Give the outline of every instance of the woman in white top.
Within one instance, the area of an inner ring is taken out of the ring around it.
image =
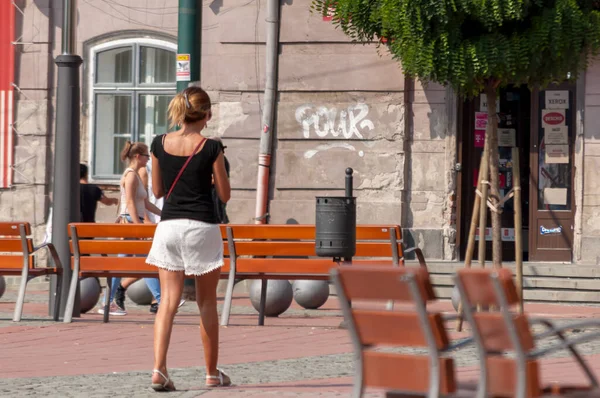
[[[139,171],[147,165],[150,156],[148,147],[145,143],[127,141],[121,153],[121,160],[128,163],[120,182],[120,194],[119,221],[122,223],[143,223],[146,210],[159,216],[162,211],[148,200],[148,194],[143,182],[139,175]],[[136,278],[113,278],[111,286],[111,295],[110,299],[111,303],[110,310],[110,315],[126,315],[124,300],[126,289],[138,279]],[[145,278],[148,287],[158,302],[160,302],[160,286],[157,278]],[[100,308],[98,312],[103,313],[104,308]]]
[[[124,172],[120,182],[121,200],[120,212],[121,222],[124,222],[123,217],[127,222],[134,223],[143,223],[144,217],[146,210],[159,216],[162,211],[148,200],[148,194],[143,182],[140,177],[139,172],[141,168],[146,168],[149,160],[149,150],[146,144],[139,142],[133,143],[128,140],[121,154],[121,160],[130,162]]]

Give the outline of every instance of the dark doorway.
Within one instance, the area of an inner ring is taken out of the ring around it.
[[[513,188],[512,149],[515,145],[518,149],[521,174],[522,199],[523,227],[523,259],[528,260],[529,249],[528,240],[529,232],[530,148],[531,116],[532,112],[531,101],[531,91],[525,86],[509,86],[501,90],[498,98],[500,171],[500,192],[503,197]],[[472,100],[463,102],[459,117],[458,145],[460,169],[458,180],[460,187],[460,219],[459,230],[460,258],[464,260],[476,191],[478,171],[483,151],[487,105],[485,94]],[[503,261],[515,261],[514,230],[514,199],[510,198],[503,204],[501,217],[502,223]],[[489,230],[486,234],[486,260],[491,261],[492,252],[491,243],[491,226],[490,213],[488,210],[488,220],[487,225]],[[478,258],[478,248],[476,243],[475,248],[474,259]]]

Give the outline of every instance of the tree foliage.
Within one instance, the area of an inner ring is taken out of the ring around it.
[[[490,80],[500,84],[514,83],[545,86],[552,81],[564,81],[569,73],[573,79],[587,66],[589,55],[596,54],[600,46],[600,13],[597,1],[587,0],[313,0],[312,8],[323,15],[333,13],[333,23],[355,41],[370,42],[384,38],[392,54],[401,64],[405,74],[425,82],[432,81],[451,85],[460,95],[471,96],[479,94]]]

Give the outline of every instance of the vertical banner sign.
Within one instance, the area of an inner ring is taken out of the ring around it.
[[[15,9],[11,1],[2,0],[0,3],[0,105],[0,188],[9,188],[12,184],[13,146],[13,132],[12,128],[13,120],[13,88],[15,60],[14,55],[14,49]]]

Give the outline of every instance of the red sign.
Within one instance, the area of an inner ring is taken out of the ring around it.
[[[475,115],[475,129],[478,130],[486,130],[488,122],[488,116],[487,112],[476,112]]]
[[[546,124],[553,125],[560,125],[564,123],[565,118],[563,114],[558,112],[550,112],[543,116],[543,120]]]
[[[15,21],[15,6],[12,1],[4,0],[0,2],[0,58],[2,65],[0,68],[0,188],[6,188],[12,186],[12,170],[14,153],[13,150],[13,92],[15,57],[14,59]]]
[[[475,130],[474,139],[474,147],[477,148],[483,148],[485,143],[485,130]]]

